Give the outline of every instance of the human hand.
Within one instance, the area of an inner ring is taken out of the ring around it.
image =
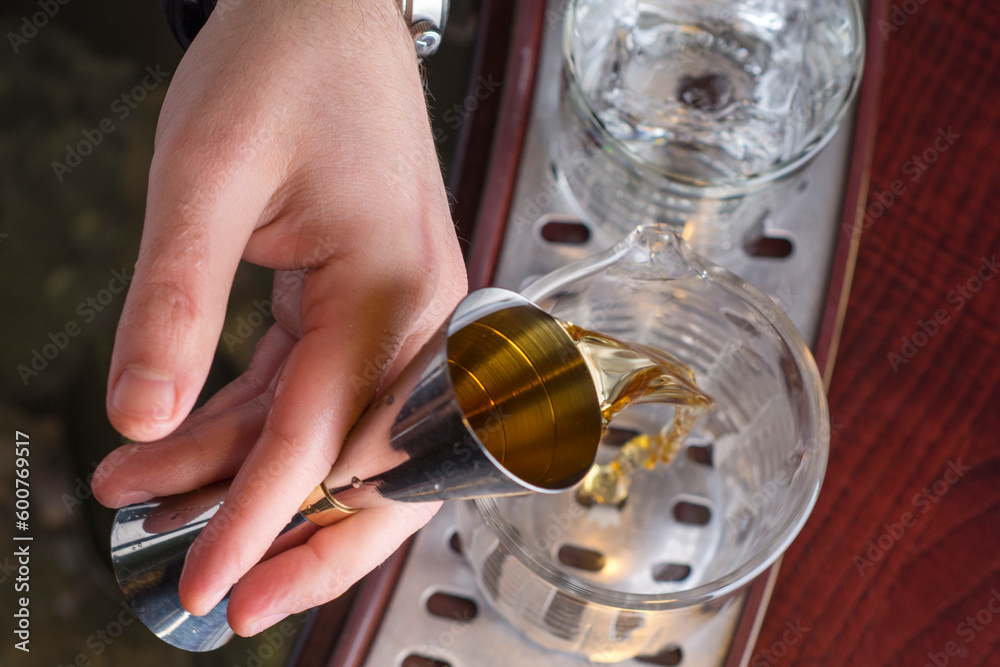
[[[93,491],[101,503],[116,507],[234,477],[226,502],[190,551],[181,582],[181,601],[193,614],[206,614],[235,583],[229,605],[229,623],[239,634],[250,635],[288,615],[335,597],[392,553],[401,541],[430,518],[434,507],[372,508],[319,531],[306,543],[258,564],[273,539],[330,468],[347,433],[379,387],[399,371],[453,309],[468,288],[433,145],[412,40],[392,0],[350,2],[222,0],[186,54],[168,91],[158,126],[140,254],[120,322],[109,377],[108,414],[116,429],[143,444],[127,445],[107,458],[94,474]],[[206,378],[221,331],[229,288],[240,258],[277,270],[273,299],[276,323],[260,341],[249,370],[185,421]]]

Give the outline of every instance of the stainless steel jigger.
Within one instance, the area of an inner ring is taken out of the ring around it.
[[[417,502],[565,491],[582,479],[594,461],[603,426],[595,383],[576,345],[558,321],[519,295],[505,290],[490,288],[472,292],[351,430],[338,459],[323,483],[313,490],[264,558],[302,542],[317,526],[329,525],[365,508],[401,502]],[[206,616],[196,617],[184,610],[178,598],[178,583],[188,549],[224,501],[228,486],[224,483],[179,496],[157,499],[123,508],[116,514],[111,537],[113,566],[120,586],[138,618],[165,642],[189,651],[207,651],[225,644],[234,635],[226,620],[228,596]]]

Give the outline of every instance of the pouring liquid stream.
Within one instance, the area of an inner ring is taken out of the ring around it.
[[[673,419],[657,433],[636,435],[625,443],[612,461],[594,465],[576,491],[578,501],[585,505],[603,504],[619,505],[626,500],[633,474],[642,469],[652,469],[658,464],[669,464],[701,417],[713,407],[713,400],[697,386],[693,371],[669,353],[643,345],[624,341],[559,320],[560,324],[574,341],[590,371],[601,403],[603,426],[607,427],[612,418],[630,406],[640,404],[667,404],[675,407]]]

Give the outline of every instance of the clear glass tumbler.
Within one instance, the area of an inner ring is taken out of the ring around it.
[[[702,419],[672,463],[636,473],[623,506],[581,505],[573,492],[478,500],[458,509],[462,544],[483,595],[511,623],[540,645],[582,655],[595,662],[615,662],[634,656],[655,653],[718,626],[720,616],[733,611],[749,583],[784,551],[805,521],[817,496],[827,461],[829,422],[822,382],[809,350],[788,318],[763,293],[694,254],[668,225],[642,226],[606,253],[554,272],[530,286],[525,295],[556,316],[580,326],[670,352],[693,369],[699,385],[716,400],[714,409]],[[598,463],[609,461],[621,446],[621,432],[654,434],[672,421],[673,407],[637,404],[614,418],[599,450]]]
[[[624,232],[648,222],[686,223],[694,216],[706,220],[734,215],[741,198],[798,169],[832,138],[859,85],[863,61],[863,20],[856,0],[569,0],[563,35],[564,78],[560,102],[560,127],[554,148],[556,163],[574,200],[592,222],[611,224]]]

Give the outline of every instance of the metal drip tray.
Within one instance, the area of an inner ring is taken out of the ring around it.
[[[457,529],[456,506],[449,504],[417,535],[365,663],[366,667],[502,667],[518,666],[573,667],[596,664],[588,659],[540,647],[526,638],[489,606],[476,587],[473,572],[452,542]],[[853,113],[849,113],[838,134],[806,167],[747,204],[753,207],[743,228],[726,230],[730,242],[697,249],[700,253],[767,293],[790,317],[808,343],[816,342],[838,237],[851,145]],[[612,246],[621,236],[584,222],[549,154],[548,142],[556,122],[561,69],[561,24],[547,19],[531,118],[494,285],[519,291],[539,276]],[[617,663],[626,667],[649,665],[680,665],[687,667],[747,665],[777,567],[773,567],[762,598],[741,594],[717,614],[707,630],[691,636],[656,658],[639,658]],[[735,643],[737,629],[745,615],[754,620],[748,634]],[[561,16],[561,1],[550,1],[546,17]]]
[[[547,667],[580,667],[594,665],[589,659],[542,648],[527,639],[490,607],[477,589],[471,569],[461,554],[455,550],[457,525],[454,503],[449,503],[417,536],[401,578],[366,663],[370,667],[411,667],[404,661],[411,660],[413,667],[441,667],[432,662],[420,661],[420,657],[441,662],[454,667],[502,667],[543,665]],[[688,638],[683,645],[662,653],[659,662],[642,662],[634,659],[616,663],[624,667],[647,667],[651,665],[717,665],[722,663],[729,650],[734,629],[744,605],[736,603],[716,615],[710,630]],[[431,597],[442,593],[475,603],[475,617],[468,621],[470,614],[457,604],[438,615],[429,610]]]

